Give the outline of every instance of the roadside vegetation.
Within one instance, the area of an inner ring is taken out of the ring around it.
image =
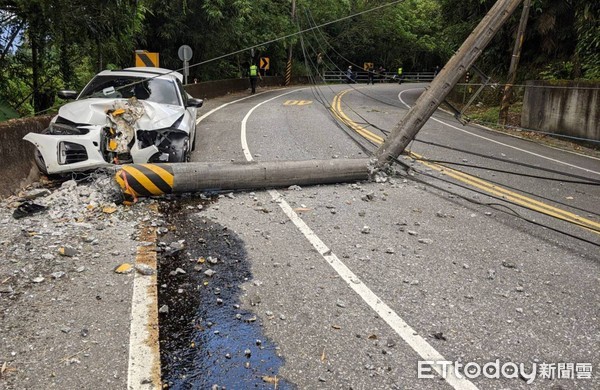
[[[140,49],[160,53],[161,66],[172,69],[182,67],[177,55],[177,48],[185,43],[194,49],[189,78],[201,81],[242,77],[251,59],[249,47],[255,46],[254,57],[266,56],[271,58],[270,75],[283,75],[289,46],[293,47],[294,75],[306,74],[304,54],[314,62],[320,52],[324,67],[345,69],[350,61],[354,63],[372,62],[391,71],[401,65],[405,71],[431,71],[445,63],[495,2],[495,0],[404,0],[375,11],[362,13],[380,5],[389,4],[392,0],[363,1],[296,0],[296,19],[291,19],[291,1],[251,0],[176,0],[167,3],[156,0],[2,0],[0,4],[0,110],[5,116],[32,115],[57,105],[56,91],[60,89],[80,89],[98,70],[133,66],[134,51]],[[600,3],[586,0],[534,0],[517,77],[517,85],[528,79],[565,80],[600,78]],[[519,17],[518,11],[486,49],[477,66],[502,84],[506,78]],[[305,54],[299,47],[300,36],[293,33],[353,14],[361,14],[302,34],[307,49]]]

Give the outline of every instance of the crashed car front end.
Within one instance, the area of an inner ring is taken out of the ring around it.
[[[186,160],[190,150],[189,139],[193,135],[190,123],[195,123],[189,112],[183,107],[138,100],[134,97],[129,99],[100,99],[92,98],[73,102],[63,106],[48,128],[40,134],[30,133],[23,138],[36,146],[36,163],[43,173],[54,174],[95,169],[115,164],[159,162],[181,162]]]

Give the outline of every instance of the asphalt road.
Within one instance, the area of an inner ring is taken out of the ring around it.
[[[600,161],[456,122],[451,116],[440,111],[426,123],[409,150],[435,162],[422,162],[402,157],[411,167],[408,174],[383,183],[361,183],[232,194],[204,207],[201,217],[231,232],[242,243],[251,276],[240,286],[240,308],[256,315],[265,335],[283,361],[276,376],[299,389],[587,389],[600,388],[599,364],[600,230]],[[423,90],[423,85],[378,84],[373,86],[346,86],[270,90],[251,96],[231,96],[206,102],[199,127],[193,161],[246,161],[243,144],[254,161],[366,158],[406,112]],[[451,377],[418,378],[418,361],[443,360],[461,364],[472,363],[524,364],[524,375],[511,375],[509,369],[497,379],[474,375],[468,380]],[[351,126],[342,125],[330,109],[332,105]],[[532,370],[538,374],[531,384],[525,383]],[[357,130],[372,140],[357,141]],[[212,372],[216,385],[220,374]]]

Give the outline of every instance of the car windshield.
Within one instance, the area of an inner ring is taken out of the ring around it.
[[[129,98],[133,96],[140,100],[146,100],[163,104],[180,105],[175,83],[169,80],[160,79],[156,78],[152,79],[146,79],[141,77],[121,76],[108,75],[104,76],[96,76],[87,86],[82,92],[79,98],[86,98],[90,97],[95,98]]]

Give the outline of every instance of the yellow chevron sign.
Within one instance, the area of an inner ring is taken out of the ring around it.
[[[148,52],[144,50],[137,50],[135,53],[135,67],[159,67],[159,53]]]
[[[259,68],[265,70],[269,70],[270,68],[270,58],[268,57],[261,57],[259,63]]]

